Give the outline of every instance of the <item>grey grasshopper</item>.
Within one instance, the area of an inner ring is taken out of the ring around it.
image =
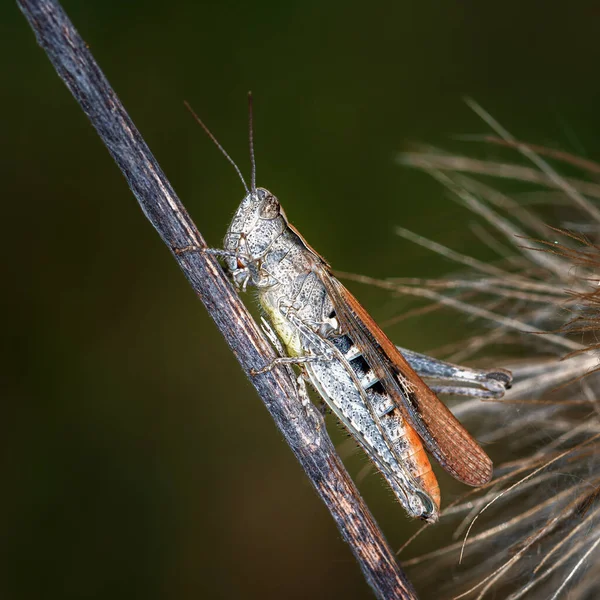
[[[335,277],[326,261],[313,250],[288,220],[277,198],[266,189],[256,187],[253,151],[251,188],[247,187],[239,170],[200,120],[196,118],[237,170],[247,191],[233,218],[225,236],[223,250],[208,250],[222,257],[235,285],[244,291],[250,285],[257,289],[259,303],[266,317],[265,325],[270,338],[283,355],[264,370],[283,364],[297,364],[301,372],[299,385],[309,382],[378,468],[409,515],[433,522],[437,521],[440,505],[440,490],[425,450],[435,457],[442,467],[460,481],[473,486],[486,484],[492,477],[492,461],[419,375],[435,380],[444,380],[451,385],[438,386],[437,391],[483,397],[500,397],[511,383],[511,374],[503,370],[488,371],[467,369],[409,351],[400,351],[388,338],[354,297]]]

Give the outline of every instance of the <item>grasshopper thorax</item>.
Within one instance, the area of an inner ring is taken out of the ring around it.
[[[227,253],[226,264],[233,277],[235,284],[239,287],[245,288],[249,283],[257,287],[264,287],[272,284],[269,275],[263,271],[262,266],[263,260],[270,250],[275,242],[286,230],[288,223],[284,212],[277,198],[265,188],[257,188],[247,194],[238,208],[224,238],[224,248]]]

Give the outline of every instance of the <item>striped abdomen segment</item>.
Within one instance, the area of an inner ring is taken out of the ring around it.
[[[364,358],[362,354],[346,334],[330,339],[348,362],[360,382],[375,415],[377,416],[385,438],[392,452],[398,461],[403,463],[414,478],[439,509],[440,503],[440,489],[429,460],[419,436],[406,420],[402,416],[391,395],[387,393],[384,387]]]

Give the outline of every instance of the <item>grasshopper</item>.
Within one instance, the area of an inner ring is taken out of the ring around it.
[[[436,391],[484,397],[500,397],[511,383],[510,372],[502,370],[471,370],[408,351],[404,354],[393,344],[356,299],[333,274],[330,266],[304,239],[288,219],[277,198],[267,190],[256,186],[252,131],[250,137],[252,180],[249,189],[239,169],[196,115],[191,112],[236,169],[247,191],[229,226],[221,250],[205,250],[222,257],[237,289],[256,288],[259,304],[266,317],[263,321],[270,338],[283,355],[258,373],[283,364],[296,364],[301,372],[298,382],[302,389],[308,381],[363,449],[384,477],[400,503],[410,515],[433,523],[439,518],[440,489],[425,450],[435,457],[442,467],[458,480],[472,486],[484,485],[492,478],[492,462],[484,451],[419,376],[448,381],[455,385],[437,387]],[[307,398],[303,388],[298,396]]]

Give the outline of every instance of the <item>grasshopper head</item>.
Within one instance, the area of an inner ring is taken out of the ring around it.
[[[238,208],[231,222],[224,239],[224,249],[232,254],[226,258],[226,264],[237,286],[245,288],[249,282],[258,287],[268,285],[269,275],[261,272],[261,265],[262,261],[276,239],[285,231],[287,224],[287,218],[276,197],[264,188],[257,188],[245,197]]]

